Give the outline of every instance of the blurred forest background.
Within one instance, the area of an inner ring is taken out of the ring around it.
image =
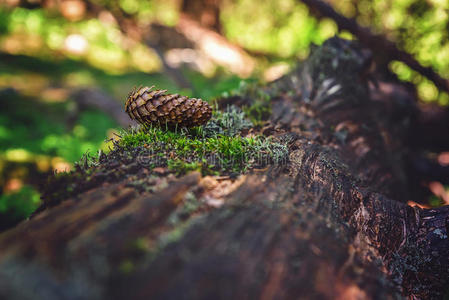
[[[135,86],[143,85],[161,88],[209,100],[237,88],[244,81],[268,82],[286,74],[298,61],[307,57],[311,43],[319,44],[336,34],[346,38],[354,38],[349,32],[339,31],[334,20],[320,17],[300,1],[290,0],[86,0],[1,0],[0,5],[0,228],[28,216],[39,204],[39,187],[50,173],[72,170],[85,153],[95,156],[99,148],[106,152],[117,129],[129,125],[121,111],[128,92]],[[430,67],[444,78],[449,78],[449,0],[328,0],[336,11],[394,42],[399,48],[413,55],[422,65]],[[449,96],[440,90],[430,81],[401,62],[391,61],[385,66],[400,79],[414,84],[420,101],[431,101],[444,105],[449,105]],[[442,202],[435,196],[434,206]]]

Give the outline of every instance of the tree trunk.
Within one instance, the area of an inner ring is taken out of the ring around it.
[[[188,17],[193,20],[197,21],[200,25],[204,27],[215,31],[219,33],[221,32],[220,11],[220,0],[183,0],[182,3],[181,12]]]
[[[448,295],[449,261],[449,206],[427,209],[407,205],[407,200],[413,199],[416,183],[408,170],[408,156],[413,150],[409,139],[415,118],[419,120],[420,110],[402,99],[381,97],[371,100],[368,85],[364,76],[367,56],[354,43],[334,38],[312,52],[311,57],[291,74],[259,90],[271,96],[271,115],[268,124],[258,131],[266,135],[273,135],[287,144],[289,149],[288,162],[233,178],[202,176],[196,172],[177,178],[139,164],[139,148],[133,156],[116,161],[102,157],[100,161],[106,171],[96,172],[97,165],[89,168],[84,185],[73,185],[79,177],[60,177],[58,186],[49,187],[53,194],[44,194],[46,209],[27,221],[0,235],[0,298],[11,299],[339,299],[394,299],[406,296],[415,299],[440,299]],[[221,104],[250,105],[256,100],[248,94],[224,99]]]

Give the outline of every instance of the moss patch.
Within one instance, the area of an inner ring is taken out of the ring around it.
[[[153,127],[127,130],[121,133],[121,138],[116,145],[126,150],[138,147],[144,148],[138,160],[141,164],[151,167],[167,167],[179,176],[193,170],[201,171],[203,175],[212,175],[238,173],[243,173],[251,169],[261,167],[274,163],[282,163],[287,157],[287,147],[274,139],[258,135],[243,136],[239,134],[243,129],[249,128],[250,123],[243,118],[243,113],[235,109],[228,109],[227,111],[214,114],[213,119],[208,125],[188,130],[184,129],[172,131],[157,127]]]
[[[270,164],[284,164],[288,158],[288,150],[286,143],[273,137],[249,134],[251,123],[245,117],[244,113],[237,108],[231,107],[222,112],[216,112],[209,123],[205,126],[189,129],[169,130],[165,128],[151,127],[130,128],[119,133],[119,139],[113,142],[113,149],[108,153],[99,152],[95,155],[86,154],[75,166],[75,170],[69,173],[62,173],[51,176],[42,191],[43,204],[37,211],[53,206],[68,198],[73,197],[89,189],[95,188],[105,182],[115,182],[122,181],[128,186],[133,186],[139,191],[152,192],[155,185],[161,185],[157,179],[168,174],[173,174],[179,176],[193,170],[199,171],[204,175],[236,175],[244,173],[256,168],[262,168]]]

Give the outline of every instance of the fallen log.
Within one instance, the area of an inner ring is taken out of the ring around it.
[[[249,134],[270,135],[288,148],[288,159],[241,174],[230,173],[208,176],[193,172],[179,177],[167,168],[165,158],[155,166],[145,144],[125,150],[118,148],[90,163],[86,162],[73,173],[58,175],[43,192],[44,207],[35,216],[0,235],[0,298],[11,299],[288,299],[394,299],[404,297],[419,299],[440,299],[446,295],[449,276],[449,206],[427,209],[407,205],[415,188],[406,171],[410,122],[397,122],[391,115],[392,107],[403,103],[372,101],[364,74],[367,56],[354,42],[333,38],[312,52],[311,56],[294,72],[267,86],[245,89],[220,102],[222,106],[232,103],[255,110],[261,103],[269,105],[267,121],[245,131]],[[415,117],[412,113],[401,120]]]

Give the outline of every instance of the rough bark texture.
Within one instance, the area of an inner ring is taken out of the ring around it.
[[[416,183],[408,170],[408,157],[414,150],[409,138],[420,110],[394,97],[389,101],[378,95],[375,101],[370,99],[370,90],[364,76],[367,56],[352,43],[335,38],[313,51],[311,57],[290,75],[261,89],[271,95],[271,118],[260,132],[266,135],[275,135],[289,145],[288,164],[272,166],[266,171],[242,175],[237,178],[202,177],[197,173],[191,173],[180,178],[164,175],[136,163],[138,149],[131,159],[108,165],[108,171],[92,178],[87,186],[78,189],[58,205],[51,204],[33,218],[0,235],[0,298],[15,299],[305,299],[394,299],[404,297],[419,299],[440,299],[448,296],[449,260],[449,206],[424,210],[406,204],[413,197]],[[252,96],[242,95],[222,101],[251,106]]]

